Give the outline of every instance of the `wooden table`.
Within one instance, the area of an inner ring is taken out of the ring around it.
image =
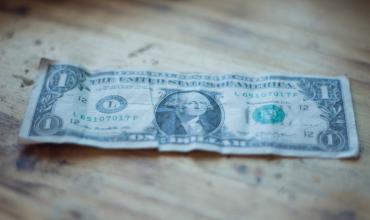
[[[0,219],[90,219],[252,219],[349,220],[370,219],[370,1],[270,0],[195,0],[189,1],[171,0],[78,0],[74,1],[18,0],[0,2]],[[217,72],[247,72],[257,74],[269,72],[292,72],[333,75],[346,74],[350,77],[354,106],[362,152],[360,159],[346,160],[304,159],[267,157],[225,156],[205,152],[181,153],[160,153],[156,151],[101,150],[71,145],[45,145],[26,147],[17,144],[17,134],[37,72],[36,68],[41,56],[59,60],[70,60],[92,69],[105,68],[147,69],[151,70]]]

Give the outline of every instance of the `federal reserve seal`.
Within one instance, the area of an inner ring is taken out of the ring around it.
[[[117,95],[110,95],[100,99],[96,104],[96,108],[99,112],[104,113],[110,114],[111,113],[115,113],[121,111],[127,107],[127,103],[126,99],[121,96]]]

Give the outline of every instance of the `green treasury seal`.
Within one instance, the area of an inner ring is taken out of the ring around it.
[[[253,113],[253,118],[256,122],[264,124],[273,124],[280,123],[284,120],[285,116],[285,114],[282,108],[278,106],[273,104],[268,104],[270,105],[264,105],[256,109],[255,110]]]

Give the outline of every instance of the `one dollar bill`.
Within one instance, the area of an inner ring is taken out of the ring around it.
[[[278,75],[271,74],[267,75],[175,73],[170,72],[117,70],[92,72],[80,66],[42,60],[40,67],[41,74],[33,90],[20,132],[20,142],[29,144],[42,142],[55,143],[73,143],[103,148],[122,149],[156,148],[162,151],[176,151],[185,152],[195,150],[215,151],[224,154],[269,154],[289,156],[338,158],[356,156],[360,152],[348,79],[344,76],[332,77],[282,74]]]

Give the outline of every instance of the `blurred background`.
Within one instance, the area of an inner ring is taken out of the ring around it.
[[[33,77],[40,58],[44,57],[81,64],[92,68],[129,68],[213,72],[297,72],[315,74],[342,74],[351,72],[351,77],[360,80],[370,81],[368,73],[370,56],[370,2],[359,0],[348,1],[344,0],[278,0],[228,0],[99,0],[0,0],[0,67],[7,69],[11,65],[11,70],[20,73],[28,70]],[[19,80],[12,77],[8,80]]]
[[[296,219],[355,220],[369,218],[370,196],[369,116],[370,90],[370,1],[361,0],[9,0],[0,0],[0,219],[115,219],[123,217],[127,219],[267,219]],[[257,74],[273,72],[332,75],[345,74],[350,78],[358,129],[362,148],[361,158],[357,160],[331,160],[258,157],[229,157],[208,153],[197,152],[188,154],[165,154],[154,151],[107,151],[75,146],[53,146],[25,147],[17,144],[18,131],[32,87],[38,74],[37,67],[42,57],[79,64],[90,69],[111,69],[115,68],[213,73],[244,73]]]

